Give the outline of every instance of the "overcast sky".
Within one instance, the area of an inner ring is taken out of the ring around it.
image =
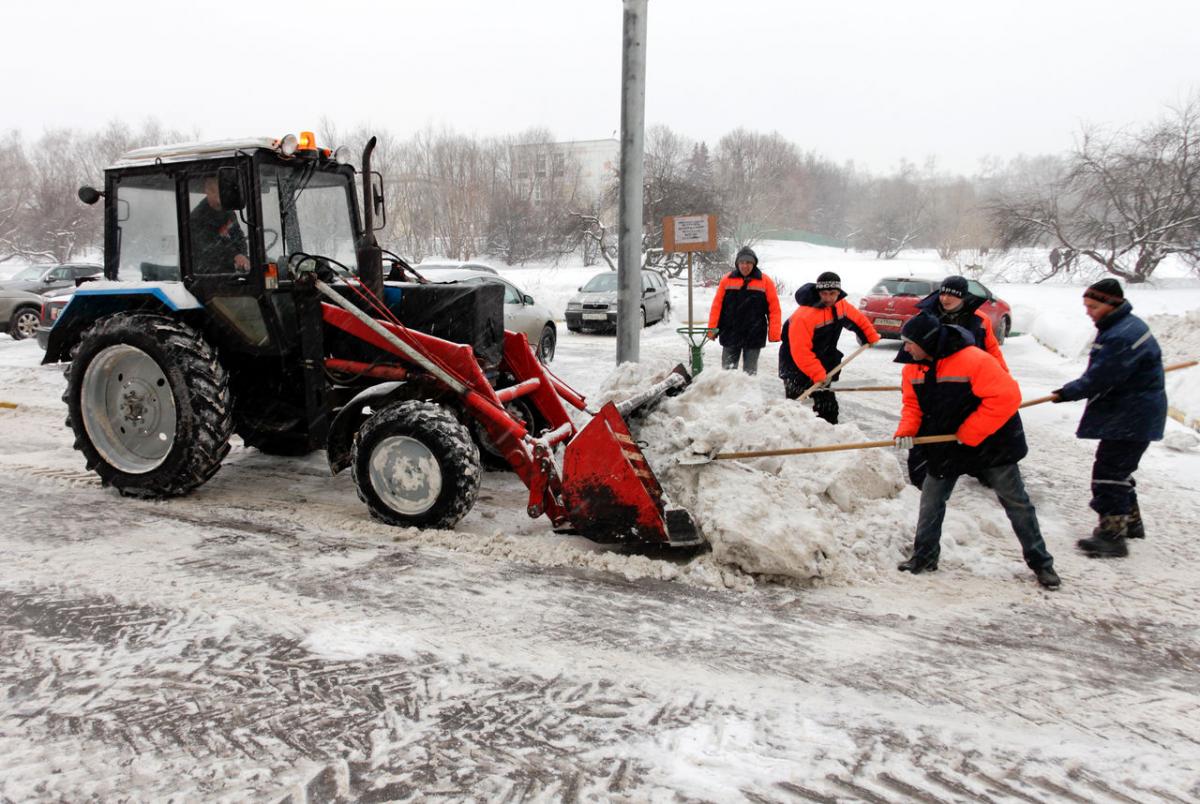
[[[48,127],[97,128],[118,117],[136,126],[148,118],[209,138],[272,135],[319,127],[324,115],[344,131],[363,123],[404,136],[430,124],[481,135],[515,132],[530,126],[547,126],[559,140],[614,137],[620,123],[621,0],[450,0],[399,2],[276,0],[188,4],[127,0],[90,3],[30,0],[6,5],[0,48],[0,127],[35,137]],[[1189,0],[1009,0],[1003,3],[930,0],[814,3],[794,0],[649,0],[647,123],[663,123],[710,144],[736,126],[779,132],[802,147],[876,170],[891,170],[902,157],[921,163],[933,155],[944,169],[972,173],[981,157],[1056,152],[1068,149],[1082,122],[1126,124],[1148,120],[1200,87],[1200,3]]]

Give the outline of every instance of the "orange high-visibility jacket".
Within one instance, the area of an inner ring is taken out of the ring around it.
[[[848,322],[872,344],[880,340],[880,336],[871,323],[858,309],[841,297],[832,307],[822,307],[802,305],[790,316],[788,327],[788,346],[792,362],[816,385],[826,378],[827,370],[836,367],[841,360],[841,353],[836,350],[837,340],[843,326]]]
[[[772,280],[757,267],[744,278],[737,268],[722,278],[711,306],[708,327],[719,329],[719,342],[723,347],[762,348],[768,340],[772,342],[780,341],[782,324],[780,307],[776,288]]]

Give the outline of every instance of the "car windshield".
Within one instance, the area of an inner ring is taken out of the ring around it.
[[[582,290],[586,292],[597,292],[612,291],[617,289],[617,274],[612,272],[596,275],[583,286]]]
[[[875,295],[906,296],[925,296],[933,291],[933,283],[928,281],[909,279],[886,279],[879,282],[870,292]]]
[[[13,276],[13,279],[18,280],[34,280],[39,279],[43,272],[46,270],[44,266],[31,266],[21,271]]]

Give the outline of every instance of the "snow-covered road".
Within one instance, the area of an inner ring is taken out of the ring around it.
[[[949,562],[935,575],[884,574],[813,587],[758,581],[733,570],[612,552],[549,532],[548,522],[524,517],[524,488],[505,474],[487,473],[479,504],[455,533],[400,531],[370,521],[347,476],[329,477],[320,454],[301,459],[272,459],[237,445],[216,479],[187,498],[157,503],[122,499],[85,472],[63,423],[60,369],[40,366],[37,346],[0,337],[0,397],[19,407],[0,411],[0,555],[0,801],[148,799],[366,801],[421,799],[547,800],[1190,801],[1200,797],[1200,608],[1197,604],[1200,453],[1153,445],[1138,476],[1149,536],[1125,562],[1089,562],[1071,547],[1093,524],[1086,506],[1091,444],[1072,437],[1080,407],[1042,405],[1025,412],[1032,452],[1022,467],[1065,586],[1057,594],[1041,591],[1021,564],[1015,539],[987,490],[965,481],[953,497],[947,529],[976,530],[993,545],[987,563]],[[1027,397],[1042,395],[1078,373],[1081,365],[1021,336],[1005,350]],[[554,369],[586,393],[596,391],[612,358],[612,337],[563,335]],[[886,394],[841,394],[843,417],[872,437],[890,437],[900,401]],[[856,362],[846,382],[895,383],[894,344],[885,344]],[[667,325],[648,329],[642,356],[685,358],[682,343]],[[762,392],[780,397],[773,354],[763,354]]]

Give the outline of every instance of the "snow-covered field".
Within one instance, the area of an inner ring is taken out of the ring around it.
[[[904,485],[900,457],[891,449],[685,465],[676,459],[695,445],[725,449],[799,446],[890,437],[900,408],[897,393],[841,393],[842,424],[832,428],[783,398],[771,347],[756,378],[709,369],[684,393],[647,414],[636,433],[666,488],[695,515],[714,547],[697,558],[630,555],[551,533],[548,522],[524,516],[524,488],[506,473],[487,473],[477,507],[454,532],[397,530],[370,521],[346,475],[330,478],[321,453],[300,459],[270,458],[238,445],[214,480],[187,498],[157,503],[122,499],[86,472],[64,425],[60,367],[41,367],[37,345],[0,336],[0,400],[18,405],[0,412],[0,496],[8,525],[0,536],[0,800],[297,800],[527,799],[532,800],[1190,801],[1200,797],[1200,697],[1197,605],[1200,435],[1172,421],[1167,441],[1150,447],[1137,478],[1149,535],[1124,562],[1091,562],[1073,550],[1094,522],[1087,505],[1092,444],[1072,437],[1081,405],[1040,405],[1023,412],[1031,450],[1021,466],[1065,586],[1054,594],[1037,587],[999,506],[985,488],[964,479],[949,506],[940,572],[916,577],[896,573],[915,524],[917,493]],[[1075,286],[994,283],[982,280],[1013,305],[1015,330],[1004,351],[1027,397],[1041,396],[1080,373],[1091,329]],[[618,394],[687,357],[675,328],[686,315],[685,291],[674,286],[675,321],[645,330],[641,364],[612,372],[614,338],[561,332],[554,371],[592,398]],[[889,272],[941,275],[947,270],[929,254],[888,262],[802,244],[768,243],[758,249],[764,268],[790,292],[823,270],[837,270],[855,295]],[[1200,284],[1178,275],[1128,293],[1138,313],[1149,317],[1170,361],[1198,356]],[[595,269],[562,265],[501,270],[556,311]],[[896,342],[884,342],[845,371],[844,384],[896,384]],[[1171,375],[1171,405],[1200,418],[1200,369]],[[696,320],[705,319],[712,290],[696,289]]]

